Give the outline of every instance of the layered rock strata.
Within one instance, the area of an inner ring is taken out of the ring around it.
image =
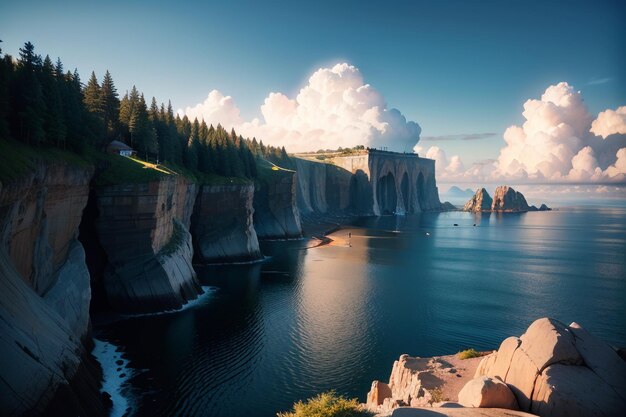
[[[166,310],[179,308],[189,300],[196,298],[201,291],[192,265],[193,249],[191,236],[189,232],[190,219],[198,190],[197,186],[181,176],[170,175],[149,183],[111,185],[97,189],[97,203],[99,214],[96,223],[99,240],[106,253],[109,264],[104,277],[104,285],[111,308],[121,311],[145,312]]]
[[[296,194],[297,176],[295,172],[285,170],[273,171],[270,178],[259,180],[255,183],[255,187],[253,204],[254,210],[254,228],[259,239],[277,239],[300,238],[302,234],[300,216],[296,202]]]
[[[82,247],[76,239],[83,209],[87,201],[92,169],[72,166],[60,162],[47,163],[39,162],[30,173],[8,184],[0,184],[0,317],[0,415],[49,415],[62,412],[68,415],[105,415],[105,410],[99,392],[99,369],[94,365],[81,342],[86,339],[89,323],[90,284]]]
[[[196,259],[202,262],[235,262],[256,260],[262,258],[256,233],[253,222],[253,214],[254,184],[240,185],[202,186],[196,201],[191,228],[193,239]]]

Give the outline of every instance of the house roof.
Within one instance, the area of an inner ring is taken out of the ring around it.
[[[124,143],[120,141],[116,140],[114,140],[107,146],[109,149],[122,150],[133,150],[133,149]]]

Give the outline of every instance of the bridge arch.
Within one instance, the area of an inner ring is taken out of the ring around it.
[[[397,195],[395,178],[392,172],[388,172],[387,174],[379,178],[377,186],[377,199],[381,215],[392,214],[396,211],[397,205]]]
[[[400,185],[400,190],[405,213],[409,213],[411,211],[409,196],[409,177],[407,172],[405,171],[403,175],[402,174],[402,179]]]
[[[420,171],[417,178],[416,191],[417,189],[417,202],[421,211],[424,211],[426,204],[426,182],[423,173]]]

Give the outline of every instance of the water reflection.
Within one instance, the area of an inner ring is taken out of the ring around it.
[[[626,293],[626,212],[623,208],[599,211],[579,210],[517,214],[425,213],[414,215],[356,219],[352,227],[337,232],[334,244],[306,250],[307,242],[264,242],[261,249],[271,257],[262,264],[200,268],[198,272],[203,284],[220,288],[200,306],[177,314],[131,319],[105,329],[106,336],[122,346],[132,365],[140,371],[132,382],[144,392],[137,415],[272,416],[299,400],[331,388],[348,395],[363,398],[373,379],[387,379],[392,362],[402,353],[424,356],[451,353],[469,347],[492,350],[508,335],[521,333],[533,319],[546,315],[565,321],[576,320],[615,345],[626,345],[626,305],[622,294]]]

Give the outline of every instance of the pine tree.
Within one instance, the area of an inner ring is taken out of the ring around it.
[[[91,76],[83,92],[84,97],[83,101],[88,111],[102,118],[103,114],[103,110],[104,106],[100,91],[100,88],[95,72],[92,71]]]
[[[41,78],[42,91],[46,109],[44,117],[44,129],[46,133],[46,138],[48,142],[60,147],[65,143],[67,132],[63,110],[63,104],[59,87],[59,82],[55,75],[55,69],[49,56],[47,55],[44,60],[42,67]]]
[[[109,141],[113,139],[118,135],[119,125],[120,100],[110,72],[107,70],[103,79],[100,91],[100,96],[102,107],[102,115],[107,138]]]
[[[31,42],[26,42],[23,48],[20,49],[20,58],[18,61],[17,78],[14,87],[13,96],[16,98],[15,103],[15,111],[17,118],[18,132],[17,136],[22,140],[29,144],[39,144],[45,142],[44,120],[46,109],[41,86],[36,74],[41,70],[41,57],[35,54],[34,50],[34,46]]]

